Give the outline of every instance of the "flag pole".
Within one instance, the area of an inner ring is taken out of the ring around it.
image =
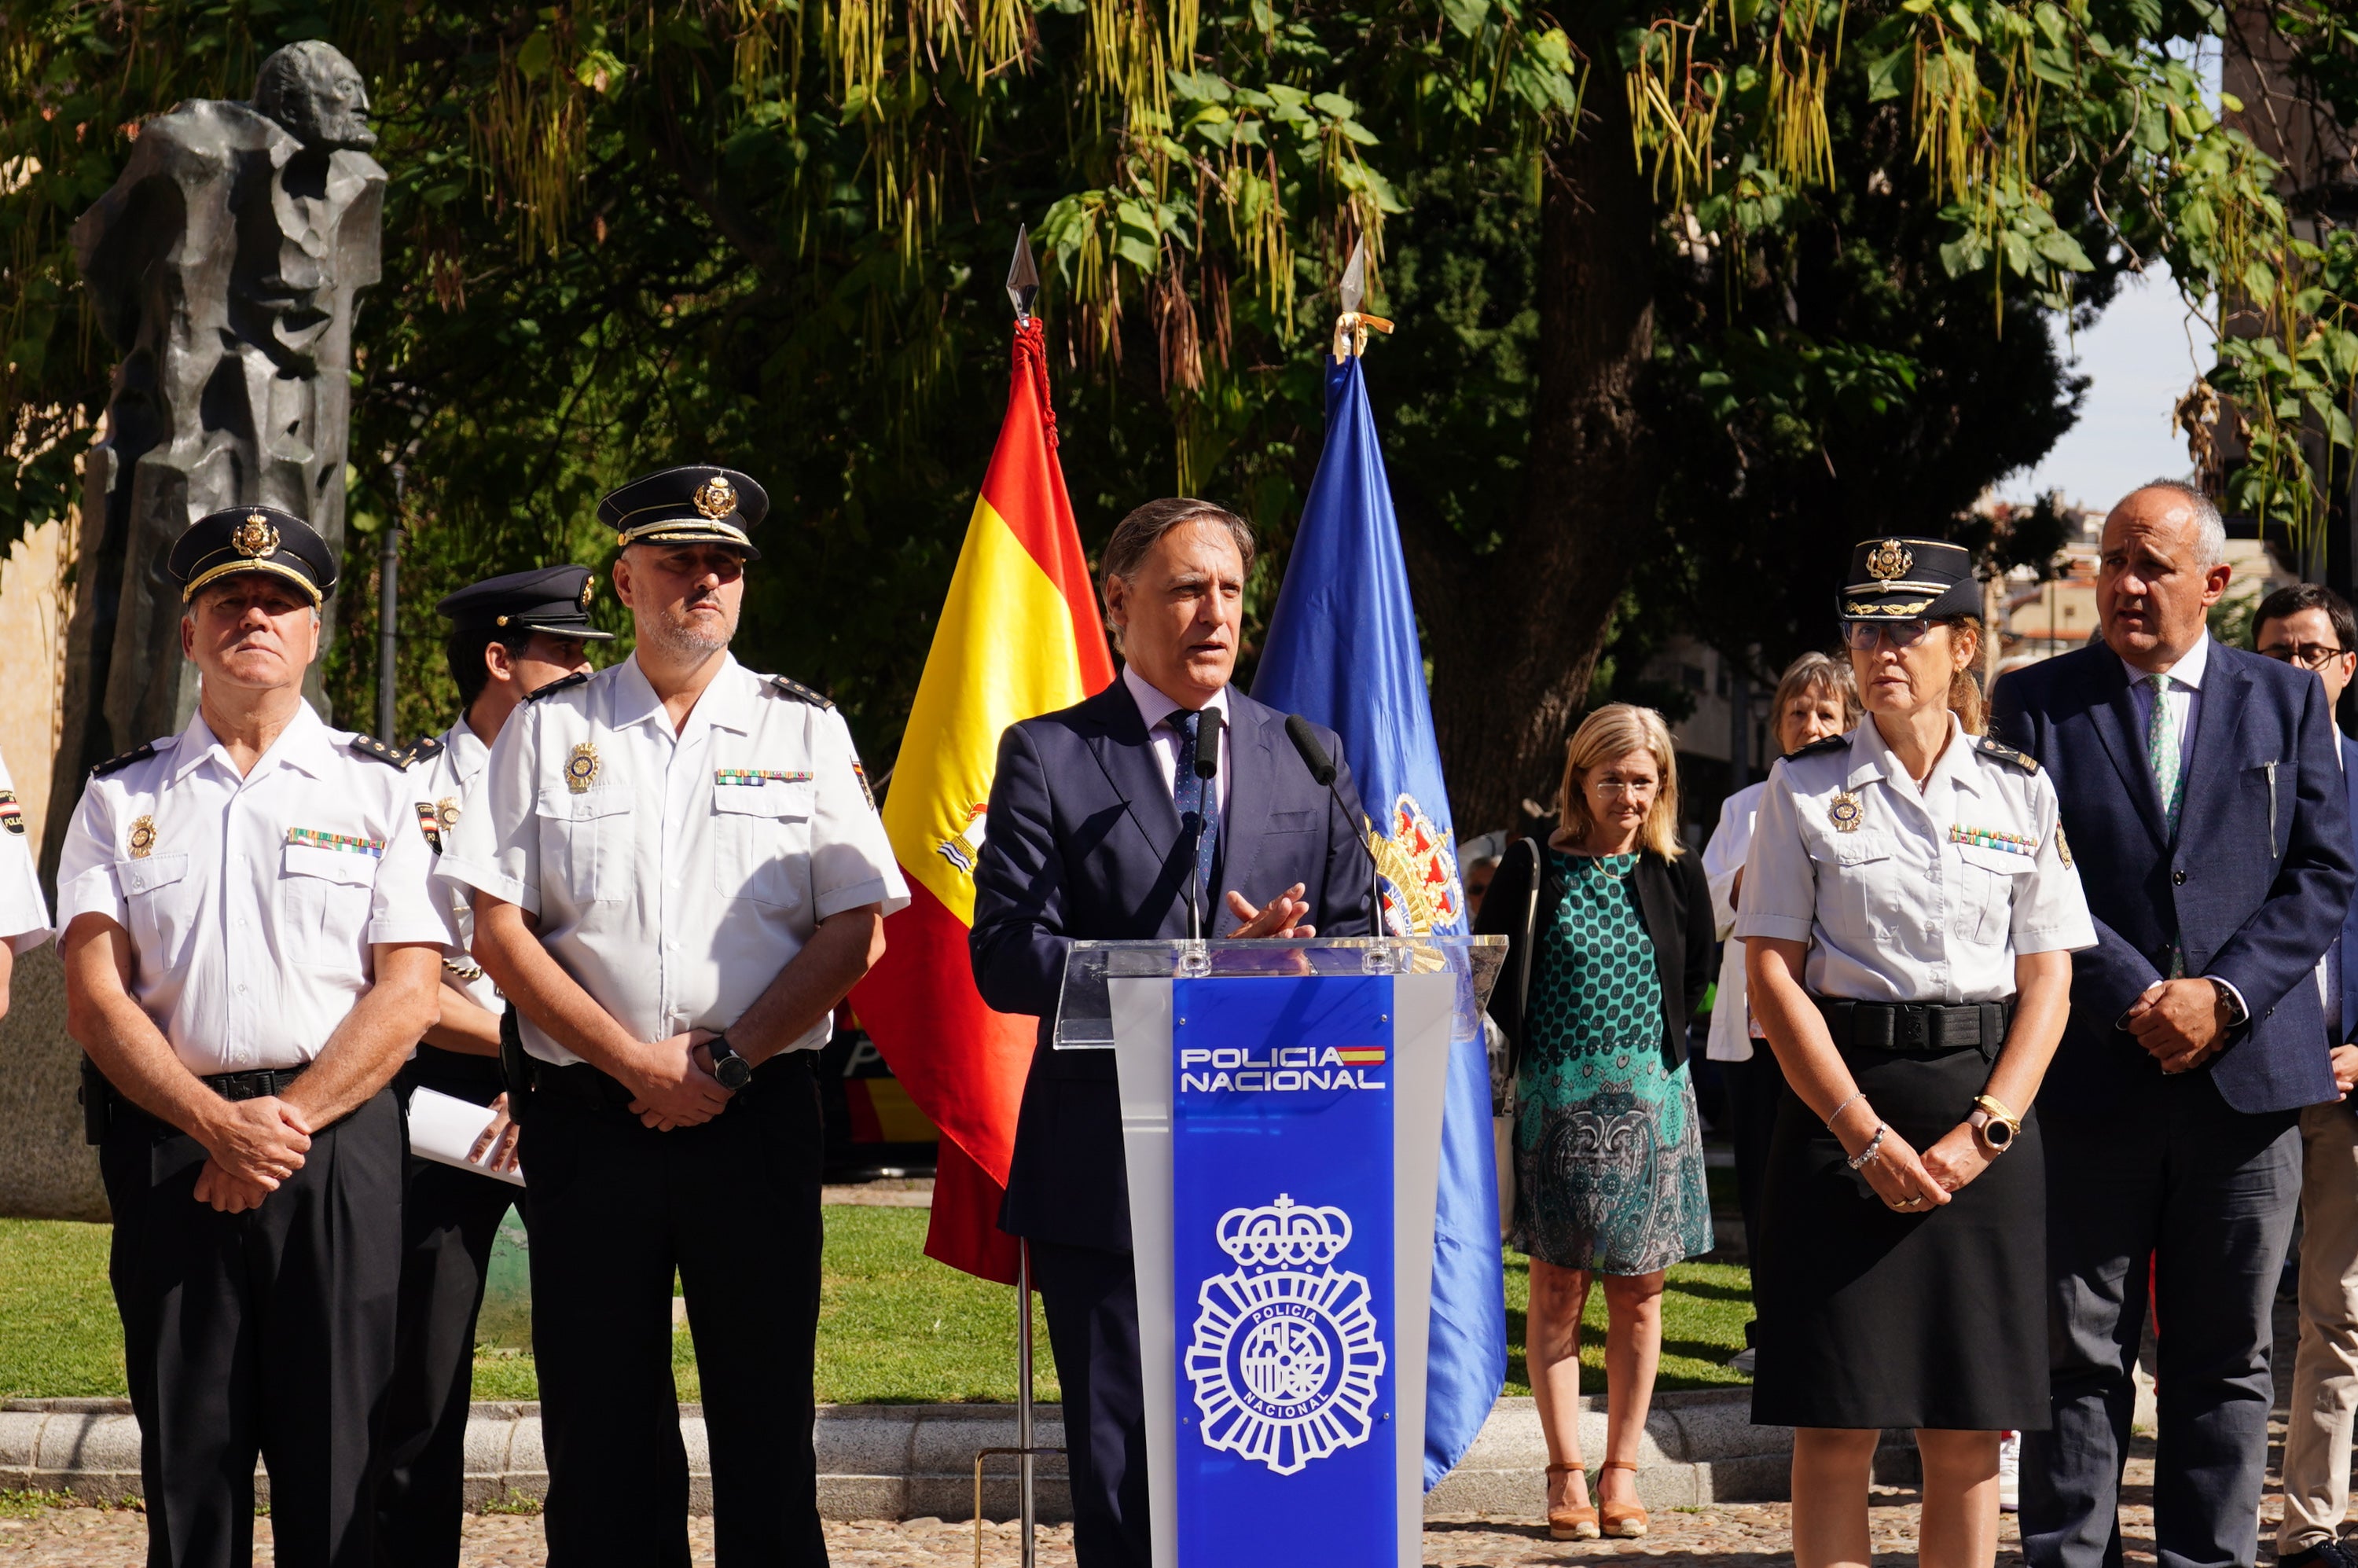
[[[1017,1417],[1020,1460],[1021,1568],[1035,1568],[1035,1488],[1033,1369],[1033,1339],[1030,1301],[1031,1293],[1028,1241],[1019,1238],[1017,1283],[1019,1379]],[[1006,286],[1019,327],[1031,319],[1031,306],[1039,289],[1039,278],[1028,240],[1028,225],[1020,225]]]

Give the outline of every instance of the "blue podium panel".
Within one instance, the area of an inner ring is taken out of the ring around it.
[[[1171,1302],[1177,1357],[1176,1545],[1182,1568],[1300,1568],[1306,1563],[1390,1568],[1401,1560],[1395,1281],[1394,982],[1390,975],[1181,979],[1171,983]]]

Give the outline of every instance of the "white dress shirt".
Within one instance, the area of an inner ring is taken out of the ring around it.
[[[1723,804],[1717,826],[1703,850],[1702,860],[1714,907],[1715,936],[1724,944],[1722,966],[1716,986],[1706,1051],[1707,1060],[1747,1062],[1755,1052],[1747,998],[1744,944],[1732,936],[1736,914],[1735,886],[1746,865],[1759,803],[1768,787],[1765,780],[1731,795]]]
[[[1173,788],[1175,799],[1180,738],[1168,720],[1173,713],[1185,706],[1170,698],[1125,664],[1121,677],[1147,726],[1148,737],[1165,783]],[[1225,824],[1230,787],[1232,750],[1228,734],[1228,688],[1224,686],[1205,707],[1219,710],[1222,719],[1217,772],[1212,783],[1217,791],[1216,804],[1220,818]]]
[[[2065,857],[2056,790],[2045,771],[2028,772],[1964,734],[1951,714],[1951,738],[1921,791],[1867,718],[1841,744],[1805,748],[1774,765],[1759,806],[1735,935],[1808,942],[1803,983],[1812,996],[1860,1001],[1959,1004],[2013,998],[2017,955],[2091,948],[2096,940],[2079,876]]]
[[[59,925],[95,913],[126,931],[135,955],[131,993],[190,1071],[200,1076],[293,1066],[313,1059],[373,979],[373,945],[444,942],[447,929],[431,899],[428,848],[416,828],[412,784],[404,770],[352,748],[352,732],[330,729],[308,704],[244,775],[199,714],[180,734],[153,741],[153,754],[90,780],[60,853]]]
[[[31,853],[27,825],[5,762],[0,762],[0,936],[15,953],[21,954],[39,946],[51,935],[49,913]]]
[[[439,862],[437,876],[516,904],[538,919],[538,937],[557,961],[625,1031],[653,1042],[692,1028],[726,1029],[756,1000],[827,916],[870,903],[897,912],[910,898],[839,713],[805,702],[729,658],[676,732],[634,656],[576,684],[547,691],[511,715]],[[522,1016],[522,1042],[532,1055],[562,1066],[580,1059]],[[818,1049],[830,1037],[831,1021],[824,1018],[787,1049]]]
[[[488,763],[491,750],[462,718],[441,735],[441,750],[431,759],[414,763],[409,773],[416,795],[416,827],[428,843],[438,862]],[[499,990],[471,954],[474,925],[470,888],[438,878],[433,882],[434,900],[448,929],[444,956],[446,977],[480,1006],[496,1014],[505,1006]]]

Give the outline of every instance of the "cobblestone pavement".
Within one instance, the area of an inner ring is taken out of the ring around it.
[[[1558,1543],[1539,1526],[1491,1520],[1429,1520],[1424,1536],[1424,1562],[1433,1568],[1518,1568],[1639,1557],[1671,1563],[1722,1565],[1725,1568],[1790,1568],[1785,1504],[1749,1504],[1658,1514],[1649,1539],[1627,1542]],[[61,1508],[20,1519],[0,1519],[0,1568],[135,1568],[143,1556],[144,1521],[138,1513]],[[835,1568],[946,1568],[973,1562],[969,1524],[922,1519],[904,1522],[830,1522],[826,1529]],[[471,1518],[467,1524],[464,1568],[539,1568],[544,1561],[539,1519],[532,1516],[493,1515]],[[2124,1523],[2129,1563],[2151,1563],[2150,1445],[2140,1441],[2125,1495]],[[1915,1517],[1912,1493],[1880,1488],[1873,1516],[1878,1562],[1912,1563]],[[1012,1525],[987,1525],[984,1561],[994,1568],[1015,1568],[1021,1560]],[[1070,1527],[1044,1527],[1037,1560],[1043,1568],[1072,1568]],[[689,1524],[697,1564],[712,1563],[709,1520],[695,1519]],[[2009,1518],[1998,1562],[2006,1568],[2020,1563]],[[257,1520],[257,1563],[268,1563],[268,1520]],[[2277,1500],[2272,1494],[2264,1505],[2265,1534],[2273,1529]],[[2274,1560],[2264,1540],[2261,1562]]]

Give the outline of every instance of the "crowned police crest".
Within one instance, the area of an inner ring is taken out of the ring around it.
[[[1202,1442],[1289,1476],[1340,1450],[1363,1445],[1372,1433],[1386,1357],[1366,1276],[1332,1266],[1351,1239],[1352,1221],[1340,1207],[1299,1206],[1282,1194],[1271,1206],[1228,1210],[1217,1223],[1215,1238],[1238,1269],[1204,1280],[1184,1369],[1193,1387]]]

